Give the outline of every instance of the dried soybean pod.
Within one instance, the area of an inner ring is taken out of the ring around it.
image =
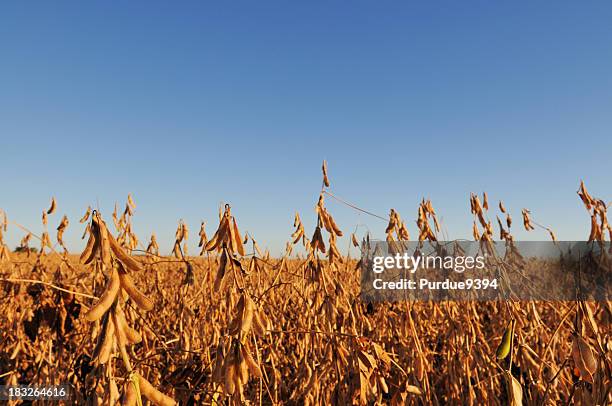
[[[379,375],[377,378],[379,386],[380,386],[382,392],[386,394],[387,393],[389,392],[388,386],[384,377]]]
[[[141,335],[134,329],[129,326],[126,319],[123,311],[120,306],[116,306],[115,309],[117,315],[117,319],[119,326],[118,326],[124,333],[127,340],[129,344],[136,344],[142,341]]]
[[[511,345],[514,327],[514,320],[511,320],[503,334],[502,339],[496,351],[496,356],[498,360],[503,359],[507,357],[511,350]]]
[[[142,336],[134,329],[128,326],[126,326],[126,328],[125,333],[129,344],[137,344],[141,342],[142,340]]]
[[[114,328],[112,323],[110,320],[110,312],[104,315],[99,336],[98,337],[97,343],[92,356],[93,360],[98,362],[100,364],[105,364],[109,359],[112,347],[113,341]]]
[[[233,395],[235,391],[236,387],[235,381],[236,373],[234,364],[230,364],[225,367],[224,384],[225,392],[230,395]]]
[[[254,303],[248,295],[244,294],[245,299],[244,304],[244,308],[241,319],[241,325],[240,329],[243,337],[247,335],[251,328],[253,320],[254,307]]]
[[[110,247],[116,256],[128,269],[132,271],[137,272],[141,271],[142,269],[139,263],[126,253],[123,249],[117,242],[113,236],[108,232],[108,238]]]
[[[240,331],[242,324],[243,316],[245,308],[245,296],[241,295],[239,300],[236,306],[236,317],[232,319],[232,320],[228,326],[228,330],[230,335],[236,335]]]
[[[135,203],[131,195],[131,193],[129,193],[127,197],[127,200],[132,209],[135,209],[136,207]]]
[[[125,352],[126,347],[128,343],[127,337],[125,333],[125,330],[121,328],[121,326],[118,315],[117,308],[119,306],[115,306],[112,312],[112,321],[114,325],[115,331],[115,335],[117,339],[118,346],[121,352]]]
[[[233,232],[232,234],[237,251],[241,256],[245,256],[244,248],[242,243],[240,234],[235,218],[232,219],[233,227]]]
[[[141,308],[146,311],[152,310],[154,306],[153,302],[137,289],[135,285],[130,276],[126,273],[122,272],[122,268],[120,268],[119,277],[121,286],[134,302]]]
[[[86,211],[82,218],[79,221],[81,224],[86,222],[89,218],[91,213],[91,208],[92,207],[88,206]]]
[[[55,197],[52,197],[51,205],[50,206],[46,213],[47,214],[53,214],[56,208],[56,202]]]
[[[109,384],[109,390],[108,388],[109,396],[109,404],[114,405],[115,405],[120,397],[117,385],[114,379],[111,378]]]
[[[257,310],[254,311],[253,320],[253,329],[255,333],[259,336],[261,336],[265,335],[266,329],[262,321],[260,316],[260,312]]]
[[[159,406],[173,406],[177,403],[171,398],[159,391],[155,388],[145,379],[139,374],[137,374],[141,393],[149,400],[155,404]]]
[[[258,364],[256,362],[248,350],[244,345],[241,345],[241,349],[242,355],[245,361],[248,368],[253,375],[260,378],[262,375],[261,371]]]
[[[330,187],[330,184],[327,172],[327,165],[326,160],[324,160],[322,166],[323,178],[323,182],[325,186],[326,187]]]
[[[354,247],[359,247],[359,243],[357,239],[355,234],[353,232],[351,235],[351,240]]]
[[[221,288],[221,285],[225,275],[225,271],[227,263],[227,251],[224,247],[222,254],[220,258],[219,266],[215,279],[214,286],[214,290],[217,291]]]
[[[249,378],[248,371],[249,373],[249,368],[242,354],[240,352],[239,357],[239,361],[237,369],[238,369],[238,376],[237,383],[236,381],[237,386],[241,386],[247,383]],[[240,349],[237,350],[240,351]]]
[[[99,243],[97,234],[96,234],[93,229],[90,233],[88,241],[86,246],[80,257],[80,261],[85,264],[89,264],[94,258],[96,253],[99,248]]]
[[[101,247],[100,253],[101,259],[104,264],[110,265],[112,261],[111,251],[110,247],[109,238],[110,233],[108,231],[103,221],[100,220],[99,225],[99,229],[100,237],[99,235],[100,243],[100,249]]]
[[[216,352],[214,368],[212,374],[212,381],[217,383],[221,382],[222,375],[224,362],[224,353],[223,348],[222,339],[220,339]]]
[[[137,396],[136,391],[134,387],[134,384],[130,381],[129,380],[126,384],[126,388],[122,402],[122,406],[132,406],[136,405],[137,400]]]
[[[97,359],[98,364],[104,365],[109,362],[115,342],[114,326],[109,315],[109,328],[108,326],[109,331],[108,335],[104,342]]]
[[[216,232],[210,240],[205,244],[204,249],[207,251],[211,251],[218,246],[218,232]]]
[[[343,235],[342,231],[339,228],[332,216],[328,214],[328,217],[329,221],[334,233],[339,237],[342,237]]]
[[[226,238],[227,232],[228,234],[229,223],[226,217],[224,216],[220,219],[220,223],[218,228],[211,240],[209,240],[205,247],[207,251],[211,251],[219,247],[221,242],[223,242]]]
[[[224,361],[223,367],[224,373],[224,389],[226,394],[233,395],[236,389],[237,366],[237,362],[235,350],[235,346],[234,342],[232,342],[227,356]]]
[[[97,303],[87,312],[85,316],[86,320],[92,322],[99,319],[112,305],[119,291],[120,285],[119,275],[114,268],[106,288],[104,292]]]
[[[271,329],[272,327],[272,325],[270,321],[265,312],[262,311],[262,309],[259,310],[258,315],[262,324],[262,325],[266,331]]]

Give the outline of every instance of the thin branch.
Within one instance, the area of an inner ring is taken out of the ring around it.
[[[28,279],[6,278],[0,278],[0,281],[16,283],[23,283],[42,284],[50,287],[54,289],[75,295],[89,298],[94,299],[98,299],[98,297],[86,293],[82,293],[65,289],[51,283],[39,280]]]

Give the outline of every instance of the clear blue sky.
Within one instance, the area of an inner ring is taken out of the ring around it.
[[[392,206],[407,219],[413,236],[417,203],[423,196],[431,198],[452,238],[471,236],[468,193],[486,190],[492,201],[503,199],[518,223],[521,207],[531,208],[535,220],[553,227],[561,240],[587,238],[589,221],[575,192],[582,177],[593,195],[611,200],[612,114],[612,5],[609,1],[501,2],[312,1],[148,2],[18,2],[0,5],[0,203],[11,219],[41,232],[40,213],[54,194],[59,202],[58,213],[49,220],[54,229],[64,213],[72,220],[65,237],[72,249],[81,249],[79,218],[87,205],[98,205],[105,216],[132,191],[138,204],[134,226],[143,241],[155,230],[164,251],[169,252],[177,221],[182,218],[190,224],[194,240],[200,219],[209,221],[208,234],[214,231],[219,202],[230,202],[241,226],[278,254],[292,231],[292,214],[298,209],[310,234],[316,217],[313,210],[321,183],[320,163],[328,159],[333,192],[371,211],[385,215]],[[327,206],[345,231],[351,231],[357,223],[366,224],[376,237],[383,237],[384,222],[359,214],[330,200]],[[11,226],[6,239],[13,247],[24,233]],[[526,235],[516,229],[517,238],[543,239],[548,237],[539,231]]]

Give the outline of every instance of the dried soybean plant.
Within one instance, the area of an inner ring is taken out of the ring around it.
[[[134,232],[132,226],[132,219],[136,206],[131,194],[128,194],[125,208],[120,217],[118,217],[118,210],[116,204],[112,216],[115,227],[119,234],[117,238],[119,245],[131,251],[137,248],[139,240],[137,236]]]
[[[6,213],[0,208],[0,263],[5,262],[10,262],[10,251],[4,241],[4,234],[7,230],[8,220]],[[27,239],[26,242],[27,244]]]
[[[392,405],[457,404],[502,405],[610,404],[612,400],[610,343],[612,312],[609,302],[563,302],[505,301],[487,302],[395,302],[365,303],[360,296],[360,276],[352,259],[331,254],[330,246],[341,241],[329,219],[319,218],[331,214],[324,201],[316,209],[320,236],[311,244],[299,215],[295,215],[291,245],[303,244],[309,256],[294,258],[287,248],[281,259],[261,251],[251,233],[241,234],[229,208],[221,208],[218,231],[210,242],[200,226],[201,247],[211,249],[205,257],[191,257],[196,289],[180,283],[185,263],[172,257],[153,257],[154,245],[145,258],[132,257],[125,246],[116,254],[109,239],[124,234],[131,215],[128,210],[113,237],[104,226],[108,243],[102,242],[101,219],[96,211],[83,236],[99,240],[99,248],[86,250],[83,260],[89,263],[63,275],[56,271],[63,255],[47,255],[37,264],[24,253],[11,253],[10,259],[0,263],[0,327],[0,354],[0,385],[33,382],[40,384],[71,382],[76,391],[75,403],[109,403],[121,400],[130,405],[142,399],[135,390],[165,403],[149,382],[183,404],[217,404]],[[501,201],[495,208],[489,195],[479,193],[473,214],[477,228],[476,239],[513,241],[510,212]],[[607,207],[581,187],[579,193],[588,210],[593,246],[608,239]],[[431,201],[421,200],[417,222],[420,239],[440,238]],[[107,280],[105,291],[93,289],[108,308],[86,316],[99,319],[88,325],[78,309],[93,299],[88,284],[92,274],[96,283],[103,275]],[[378,230],[401,242],[409,237],[400,213],[395,209]],[[141,318],[138,301],[147,309],[150,292],[156,292],[156,310]],[[323,192],[325,197],[332,196],[326,167]],[[130,295],[124,287],[126,274],[136,286]],[[84,223],[93,215],[90,208],[84,217]],[[491,231],[496,219],[500,230]],[[360,245],[354,233],[350,242]],[[532,227],[539,228],[530,214]],[[124,358],[131,364],[131,376]]]
[[[159,255],[159,246],[157,242],[157,238],[155,233],[153,233],[152,235],[151,233],[150,241],[145,251],[149,254],[157,256]]]
[[[19,248],[21,251],[26,252],[27,257],[31,256],[30,255],[31,250],[29,246],[29,243],[31,239],[33,233],[29,232],[20,240]]]
[[[440,228],[437,216],[430,200],[421,199],[422,200],[419,206],[417,220],[417,226],[419,229],[419,241],[423,241],[427,240],[432,241],[437,241],[436,233],[440,232]],[[430,221],[433,221],[434,229],[431,228]]]
[[[84,316],[88,322],[99,322],[100,326],[96,344],[92,357],[96,366],[90,374],[89,379],[93,387],[87,397],[109,404],[115,404],[119,399],[114,366],[114,350],[118,349],[127,377],[124,384],[123,405],[141,404],[141,394],[155,404],[164,406],[176,404],[174,400],[156,389],[142,376],[133,367],[126,347],[139,343],[142,339],[140,333],[128,325],[122,306],[128,296],[141,310],[148,311],[154,307],[153,302],[137,289],[129,273],[141,271],[141,265],[127,253],[109,231],[99,212],[93,210],[91,217],[89,239],[80,259],[85,265],[93,264],[94,268],[100,269],[107,278],[105,289],[100,297]]]
[[[57,240],[60,245],[64,250],[64,254],[65,258],[68,254],[68,251],[64,243],[63,239],[63,235],[66,229],[69,225],[69,221],[67,216],[65,215],[64,215],[58,227],[57,228]]]
[[[198,245],[199,249],[201,246],[200,256],[203,255],[206,251],[206,245],[208,241],[208,239],[205,228],[206,228],[206,222],[202,220],[199,232],[199,241]]]
[[[178,224],[177,229],[175,233],[175,240],[172,251],[173,256],[178,259],[184,260],[187,253],[187,242],[189,234],[189,229],[185,222],[181,219]],[[183,244],[183,246],[180,245]]]
[[[43,210],[42,215],[43,232],[40,238],[41,245],[38,256],[38,263],[45,254],[45,248],[50,248],[48,249],[53,250],[53,245],[50,237],[47,230],[48,220],[48,215],[52,215],[55,211],[57,207],[57,203],[55,198],[53,196],[49,207],[47,210]]]
[[[591,218],[591,232],[590,230],[588,241],[597,241],[601,243],[605,240],[605,232],[608,231],[608,240],[612,242],[612,228],[607,219],[607,209],[608,207],[602,199],[592,197],[587,191],[583,181],[582,180],[578,192],[577,192]]]
[[[226,294],[226,303],[229,310],[232,306],[234,295],[238,295],[239,299],[229,317],[231,321],[226,328],[226,334],[219,338],[212,375],[212,380],[216,387],[222,387],[224,393],[232,404],[241,404],[244,400],[244,388],[249,379],[249,374],[262,379],[263,376],[259,365],[255,360],[251,353],[253,349],[249,338],[251,334],[262,337],[270,327],[269,322],[262,310],[254,301],[248,288],[246,281],[247,272],[242,265],[238,257],[245,255],[243,243],[236,220],[231,213],[231,207],[226,204],[217,230],[213,236],[205,245],[206,250],[221,252],[217,273],[214,285],[214,291],[220,292],[228,278],[228,273],[232,274],[232,283]],[[214,402],[220,394],[215,388]],[[254,344],[256,339],[252,336]]]

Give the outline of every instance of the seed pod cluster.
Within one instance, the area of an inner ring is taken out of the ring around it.
[[[337,235],[338,237],[342,237],[343,233],[342,232],[331,215],[326,208],[324,204],[324,195],[325,194],[321,193],[316,207],[316,211],[318,215],[318,223],[322,225],[328,233]]]
[[[57,240],[58,242],[67,253],[67,248],[65,247],[63,239],[63,235],[65,231],[69,224],[69,221],[66,215],[64,215],[61,221],[61,222],[57,228]]]
[[[305,230],[298,212],[296,212],[295,215],[293,226],[296,228],[293,234],[291,236],[292,241],[293,239],[293,244],[296,244],[301,240],[304,246],[306,245],[305,242]]]
[[[199,232],[199,240],[198,247],[201,247],[201,250],[200,255],[203,255],[206,251],[206,245],[208,241],[208,239],[205,228],[206,228],[206,222],[202,220]]]
[[[94,211],[91,216],[89,239],[86,247],[81,255],[82,261],[88,264],[96,260],[103,270],[109,268],[111,272],[102,295],[85,315],[85,319],[91,322],[101,320],[99,333],[92,357],[95,365],[108,365],[115,347],[119,350],[122,360],[132,379],[125,389],[123,404],[131,405],[140,403],[139,399],[140,393],[156,405],[175,405],[176,402],[156,389],[145,379],[132,370],[131,362],[127,350],[127,346],[139,343],[144,339],[140,333],[129,325],[122,307],[122,291],[141,309],[147,311],[153,308],[153,302],[137,289],[128,271],[140,271],[140,264],[129,255],[117,242],[107,228],[99,213]]]
[[[220,219],[220,222],[217,230],[211,239],[206,243],[205,247],[207,251],[211,251],[215,250],[220,251],[225,249],[232,254],[238,254],[242,256],[245,254],[241,236],[235,218],[231,214],[231,207],[226,203],[225,209]]]
[[[229,350],[227,354],[224,358],[222,352],[217,351],[217,359],[213,373],[213,378],[219,380],[222,376],[224,393],[230,396],[237,400],[243,400],[243,389],[249,379],[249,373],[254,376],[260,378],[262,377],[262,372],[257,362],[255,361],[246,345],[236,338],[232,338]]]
[[[147,247],[146,252],[153,255],[159,255],[159,246],[157,242],[157,238],[154,232],[150,237],[150,241]]]
[[[88,242],[80,257],[81,261],[85,264],[90,264],[97,256],[105,266],[111,266],[111,261],[114,256],[119,261],[130,271],[138,272],[141,271],[141,265],[129,255],[125,252],[124,248],[120,246],[116,240],[108,230],[106,225],[98,213],[93,211]]]
[[[269,325],[269,321],[264,313],[259,309],[257,309],[255,304],[246,292],[242,292],[239,300],[236,306],[235,312],[236,316],[232,320],[228,327],[228,333],[233,336],[237,336],[239,339],[243,340],[252,329],[258,336],[263,336],[270,327]]]
[[[228,270],[239,270],[243,273],[246,273],[240,261],[233,255],[230,252],[227,248],[222,248],[221,252],[221,256],[219,258],[219,264],[215,279],[214,286],[214,291],[219,291],[222,287]]]
[[[530,215],[531,213],[529,210],[524,208],[521,212],[522,214],[523,220],[523,224],[526,231],[530,231],[535,229],[531,221]]]
[[[187,246],[186,242],[188,239],[189,232],[188,227],[184,221],[180,219],[175,235],[175,241],[173,247],[172,253],[176,259],[184,259],[187,254]],[[181,248],[181,244],[184,242],[186,243]]]
[[[430,200],[422,199],[418,209],[417,224],[419,231],[419,241],[423,241],[427,240],[432,241],[437,241],[437,237],[431,227],[430,222],[432,220],[436,232],[440,231],[439,225],[435,211]],[[397,213],[395,223],[400,224],[399,216]],[[393,212],[392,212],[389,219],[391,219]]]
[[[609,206],[605,203],[603,199],[592,197],[586,189],[583,181],[581,181],[579,190],[577,192],[591,218],[591,229],[589,235],[588,242],[595,241],[603,242],[605,239],[605,232],[608,231],[608,240],[612,242],[612,225],[608,222],[607,215],[607,210]]]

